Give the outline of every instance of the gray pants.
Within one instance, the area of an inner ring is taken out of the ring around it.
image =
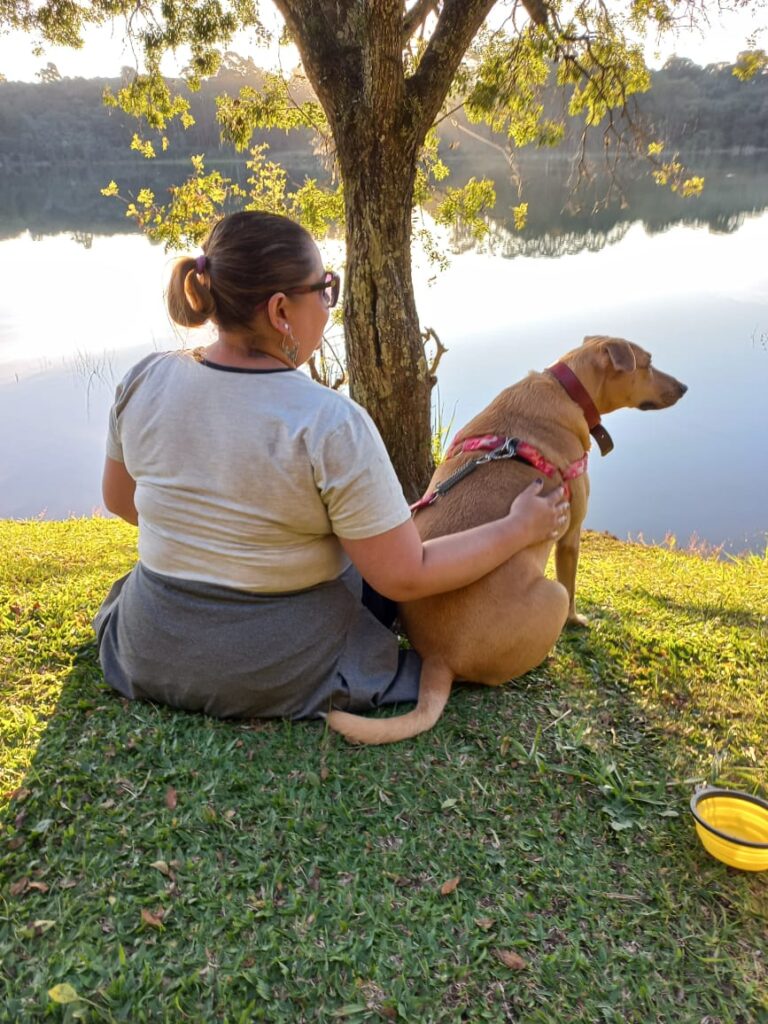
[[[273,595],[255,594],[207,583],[172,578],[150,571],[139,562],[132,571],[113,585],[93,622],[98,638],[100,659],[106,681],[123,695],[224,718],[277,717],[312,718],[334,708],[363,712],[385,704],[417,700],[421,660],[416,652],[399,650],[397,638],[361,604],[361,579],[353,568],[340,577],[307,590]]]

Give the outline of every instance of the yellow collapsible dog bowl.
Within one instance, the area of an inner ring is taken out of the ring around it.
[[[711,788],[694,793],[690,806],[695,819],[698,836],[706,850],[713,856],[728,865],[742,870],[757,871],[768,869],[768,802],[756,797],[736,791]]]

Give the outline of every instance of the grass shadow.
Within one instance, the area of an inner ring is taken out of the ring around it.
[[[738,629],[754,630],[759,633],[768,634],[768,615],[759,613],[754,609],[743,607],[729,607],[716,597],[709,600],[689,601],[681,602],[664,595],[654,593],[644,588],[634,588],[631,592],[637,599],[639,607],[651,606],[684,616],[698,622],[709,623],[716,627],[726,626]]]

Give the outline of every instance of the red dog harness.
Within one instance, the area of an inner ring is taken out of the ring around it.
[[[446,460],[464,452],[479,451],[487,451],[487,455],[467,463],[445,480],[436,485],[434,489],[409,507],[413,513],[430,505],[462,479],[483,464],[502,459],[514,459],[530,465],[551,479],[558,472],[562,477],[566,499],[570,501],[570,489],[568,481],[583,475],[587,470],[588,453],[561,470],[547,459],[533,446],[516,438],[508,438],[497,435],[482,435],[475,437],[453,441],[446,455]]]
[[[412,513],[430,505],[462,479],[483,464],[501,459],[513,459],[527,463],[549,478],[559,473],[562,478],[566,499],[570,500],[570,488],[568,482],[584,474],[587,468],[588,454],[584,453],[582,457],[564,468],[559,468],[549,461],[533,446],[517,438],[510,438],[490,434],[460,440],[454,440],[445,457],[450,458],[460,453],[474,451],[487,451],[486,455],[466,463],[410,507]],[[602,455],[608,454],[613,448],[613,441],[601,423],[600,415],[591,397],[576,375],[567,364],[560,362],[547,368],[548,372],[559,382],[571,399],[579,405],[585,416],[590,434],[597,442]]]

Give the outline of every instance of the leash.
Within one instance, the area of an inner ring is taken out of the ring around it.
[[[529,465],[550,478],[559,472],[562,478],[566,499],[570,501],[570,488],[568,482],[586,473],[588,458],[587,453],[564,469],[560,469],[544,457],[535,447],[517,438],[510,438],[497,435],[481,435],[476,437],[453,441],[446,455],[446,460],[464,452],[486,450],[487,454],[466,463],[450,476],[436,485],[434,489],[409,507],[412,513],[432,504],[463,479],[482,465],[504,459],[513,459]]]
[[[483,435],[485,436],[469,439],[470,447],[457,449],[455,440],[446,456],[446,459],[463,450],[476,450],[484,448],[489,448],[488,454],[465,464],[445,480],[436,485],[433,491],[428,493],[409,507],[412,513],[432,504],[460,481],[473,472],[482,465],[502,459],[508,459],[517,458],[517,447],[520,441],[515,438],[504,438],[497,435]]]

